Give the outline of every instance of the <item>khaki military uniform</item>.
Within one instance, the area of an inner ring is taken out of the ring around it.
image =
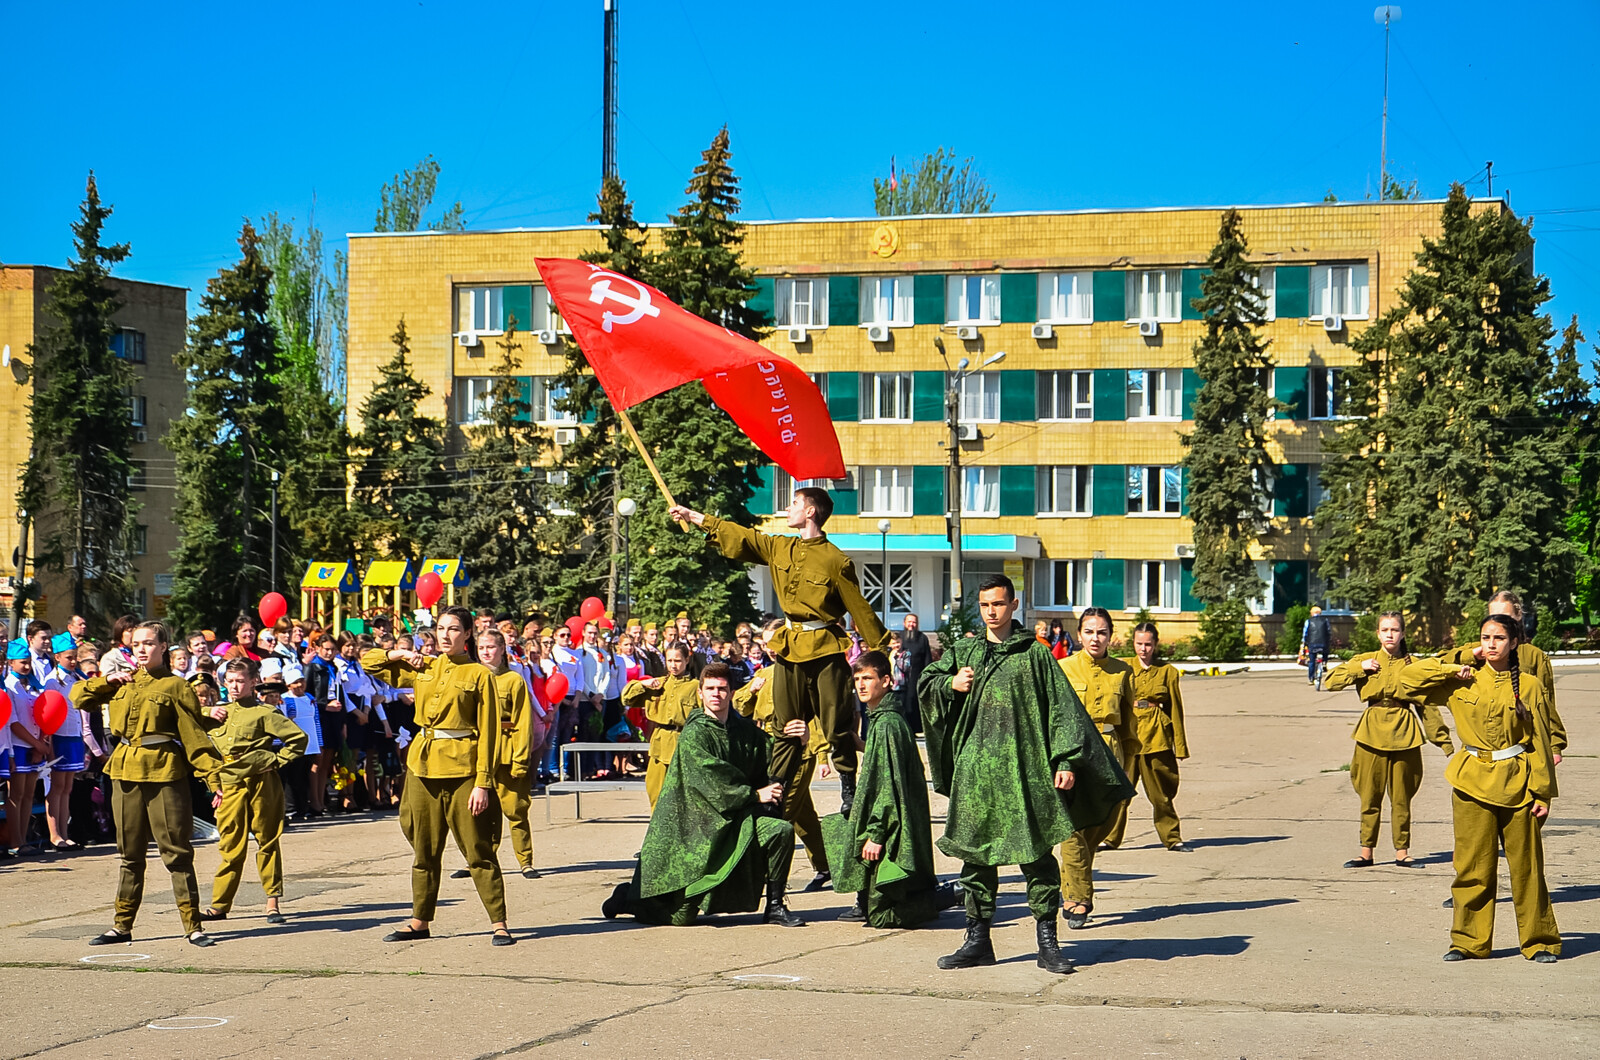
[[[1521,643],[1517,650],[1519,668],[1524,678],[1530,676],[1541,685],[1546,699],[1553,754],[1564,755],[1568,742],[1568,733],[1558,712],[1553,669],[1548,654],[1531,643]],[[1478,668],[1486,665],[1472,656],[1476,644],[1459,647],[1440,656],[1443,661],[1454,666],[1469,665]]]
[[[1395,850],[1411,849],[1411,801],[1419,787],[1424,773],[1421,748],[1425,738],[1448,752],[1453,750],[1448,730],[1435,703],[1420,704],[1402,694],[1400,676],[1411,659],[1379,651],[1356,656],[1330,671],[1327,688],[1334,692],[1353,685],[1366,706],[1354,730],[1355,747],[1350,768],[1351,782],[1360,799],[1360,847],[1375,848],[1379,837],[1383,799],[1387,793],[1391,806],[1391,831]],[[1362,666],[1367,659],[1377,659],[1381,667],[1370,675]]]
[[[1134,722],[1134,700],[1132,686],[1132,668],[1124,661],[1109,657],[1096,661],[1084,650],[1058,662],[1112,755],[1126,771],[1140,744]],[[1097,850],[1126,812],[1126,801],[1103,825],[1076,832],[1061,844],[1062,891],[1067,904],[1093,905],[1093,863]]]
[[[848,611],[869,650],[887,650],[888,632],[861,592],[852,561],[823,535],[809,540],[793,535],[767,535],[709,515],[704,518],[703,528],[727,558],[769,566],[774,589],[788,624],[773,635],[767,649],[773,656],[774,714],[776,730],[781,731],[791,719],[818,720],[829,741],[833,766],[843,779],[855,773],[857,757],[850,668],[845,656],[850,644],[842,623]],[[800,771],[804,740],[780,736],[773,741],[771,776],[790,791]]]
[[[113,809],[121,863],[113,929],[131,933],[142,898],[148,845],[154,839],[172,879],[174,895],[186,934],[201,929],[198,886],[193,868],[191,775],[201,775],[215,789],[222,760],[204,728],[201,706],[188,684],[163,667],[158,670],[136,669],[130,682],[115,685],[100,676],[76,683],[70,691],[71,701],[84,712],[107,707],[107,735],[114,745],[107,769],[113,781]]]
[[[1134,728],[1139,748],[1132,753],[1127,774],[1137,789],[1141,784],[1152,807],[1154,824],[1159,838],[1169,849],[1182,842],[1180,823],[1174,804],[1180,781],[1178,762],[1189,757],[1184,723],[1179,671],[1169,663],[1144,667],[1136,660],[1131,664],[1134,705]],[[1129,804],[1123,803],[1103,844],[1113,848],[1120,846],[1125,830]]]
[[[809,738],[802,755],[800,768],[792,790],[786,790],[782,805],[783,818],[789,822],[805,848],[814,870],[821,873],[830,871],[820,822],[810,787],[820,759],[827,755],[829,747],[828,740],[814,717],[808,724]],[[776,740],[778,734],[774,719],[774,682],[769,680],[769,667],[758,672],[755,678],[733,695],[733,708],[749,718]]]
[[[250,834],[256,836],[258,873],[267,897],[283,896],[283,876],[280,850],[285,818],[284,790],[278,769],[295,761],[304,753],[309,739],[305,731],[275,708],[261,704],[252,697],[227,704],[228,717],[210,734],[225,762],[219,774],[223,800],[216,813],[221,863],[214,880],[212,908],[225,916],[230,910],[242,877]]]
[[[1498,849],[1503,845],[1522,952],[1527,959],[1544,950],[1559,955],[1561,943],[1545,877],[1542,832],[1532,811],[1536,804],[1546,806],[1558,795],[1549,707],[1542,682],[1520,677],[1520,696],[1527,715],[1517,713],[1511,675],[1483,665],[1467,684],[1454,677],[1459,665],[1439,659],[1423,659],[1406,666],[1400,676],[1400,692],[1413,698],[1448,689],[1448,702],[1461,744],[1445,771],[1451,788],[1455,845],[1451,947],[1473,957],[1490,957],[1498,876]]]
[[[501,730],[497,744],[494,789],[501,813],[491,840],[497,854],[502,838],[502,828],[509,827],[514,854],[520,869],[532,868],[533,848],[529,816],[533,778],[531,765],[532,761],[533,711],[531,694],[526,680],[520,673],[507,667],[492,673]]]
[[[652,688],[641,681],[630,681],[623,690],[622,699],[625,706],[642,708],[647,719],[652,723],[646,777],[646,789],[652,810],[656,804],[683,727],[700,705],[697,681],[686,671],[682,676],[667,675],[659,688]]]
[[[483,814],[472,815],[468,801],[475,786],[493,792],[500,733],[497,692],[492,672],[464,655],[433,658],[421,672],[402,662],[389,660],[384,649],[373,649],[362,656],[363,669],[395,687],[413,688],[415,695],[414,719],[419,731],[409,744],[400,816],[402,831],[415,850],[412,877],[414,919],[430,923],[435,915],[446,837],[454,837],[492,924],[506,921],[504,885],[493,842],[500,829],[498,800],[491,798]]]

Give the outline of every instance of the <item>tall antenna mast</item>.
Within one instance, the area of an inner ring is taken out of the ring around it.
[[[1384,5],[1376,8],[1374,12],[1374,20],[1383,25],[1385,32],[1385,53],[1383,106],[1380,161],[1379,199],[1383,201],[1387,190],[1386,168],[1387,162],[1387,130],[1389,91],[1389,74],[1390,30],[1391,24],[1400,20],[1402,11],[1398,5]]]
[[[604,0],[604,51],[602,179],[618,176],[616,149],[616,131],[618,110],[617,87],[618,0]]]

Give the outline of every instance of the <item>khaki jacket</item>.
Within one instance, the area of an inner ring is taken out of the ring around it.
[[[1079,651],[1065,659],[1058,661],[1091,720],[1099,730],[1108,747],[1121,762],[1140,751],[1140,741],[1134,722],[1134,698],[1132,688],[1132,668],[1124,661],[1109,656],[1097,661],[1086,651]]]
[[[123,781],[164,783],[185,780],[192,775],[202,776],[210,788],[217,789],[222,759],[205,728],[207,721],[191,687],[164,667],[160,670],[136,669],[132,681],[116,685],[99,676],[76,683],[70,693],[71,702],[81,710],[90,711],[108,706],[107,735],[114,745],[108,768],[111,777]]]
[[[1142,667],[1136,658],[1131,667],[1136,729],[1141,753],[1172,752],[1177,759],[1189,758],[1185,731],[1179,672],[1173,665],[1161,663],[1150,667]]]
[[[385,649],[371,649],[361,659],[364,670],[397,688],[412,688],[415,693],[415,723],[420,730],[408,746],[407,769],[419,776],[439,780],[472,776],[476,787],[492,788],[500,730],[495,683],[490,671],[464,654],[454,657],[436,656],[421,672],[402,661],[390,660]],[[454,739],[436,730],[466,733]]]

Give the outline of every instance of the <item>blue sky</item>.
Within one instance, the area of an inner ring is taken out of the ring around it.
[[[1377,185],[1384,40],[1369,3],[918,3],[815,0],[808,5],[622,0],[619,159],[642,218],[657,221],[677,206],[697,155],[722,123],[729,125],[749,219],[869,215],[872,177],[941,144],[975,157],[1002,210],[1272,203],[1361,197]],[[12,95],[0,133],[0,261],[60,265],[70,252],[70,225],[90,167],[116,212],[108,235],[134,245],[124,275],[193,288],[233,260],[239,222],[274,211],[303,221],[311,211],[330,237],[370,228],[381,184],[431,151],[442,163],[440,199],[463,202],[471,228],[579,223],[591,207],[599,169],[601,0],[462,4],[425,0],[247,4],[0,3],[0,50]],[[1577,312],[1594,341],[1600,331],[1600,117],[1591,72],[1600,41],[1600,3],[1522,3],[1408,2],[1392,39],[1390,168],[1434,198],[1459,179],[1481,195],[1485,160],[1517,212],[1535,217],[1539,268],[1552,278],[1557,326]]]

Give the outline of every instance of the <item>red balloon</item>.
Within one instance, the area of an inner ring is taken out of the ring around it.
[[[263,596],[258,606],[258,613],[265,628],[271,628],[288,613],[288,603],[283,595],[274,591]]]
[[[12,709],[9,695],[0,690],[0,729],[2,729],[10,723]]]
[[[444,584],[439,574],[429,571],[418,578],[416,585],[416,594],[421,605],[425,608],[431,608],[440,598],[444,591]]]
[[[584,620],[591,621],[599,620],[604,616],[605,608],[603,601],[599,598],[591,596],[583,601],[580,607],[579,614]]]
[[[610,619],[605,617],[599,618],[599,625],[601,629],[608,631],[614,629],[614,622]]]
[[[556,671],[548,677],[545,687],[545,695],[549,704],[559,704],[566,696],[569,689],[569,681],[565,674]]]
[[[58,691],[52,689],[44,692],[34,702],[34,719],[43,735],[54,735],[65,721],[69,705],[67,699]]]

